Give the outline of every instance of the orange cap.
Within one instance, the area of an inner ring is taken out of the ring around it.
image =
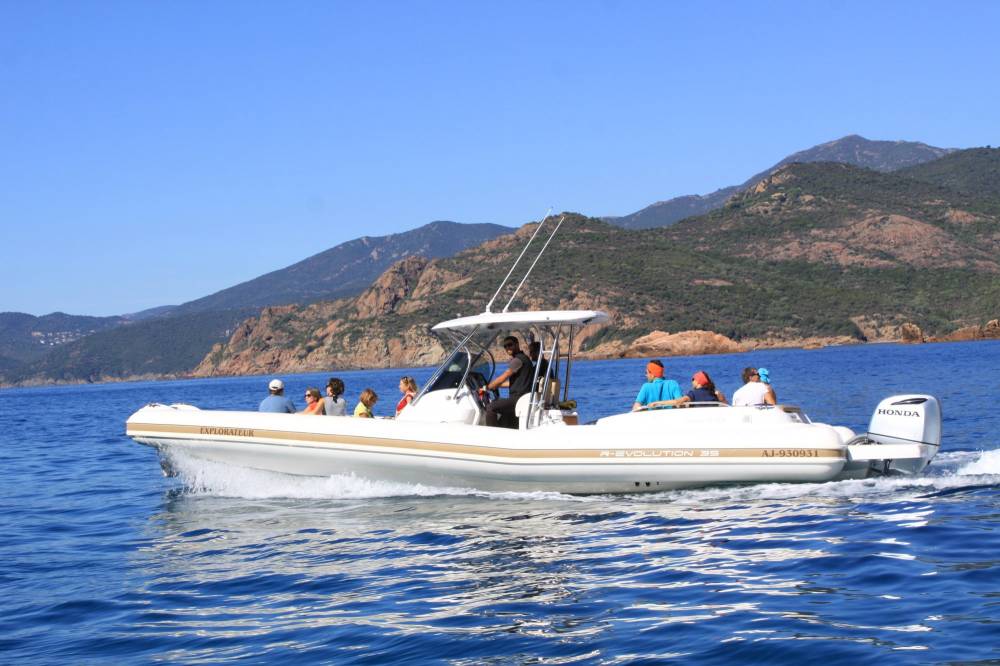
[[[649,362],[646,367],[647,372],[655,377],[659,377],[662,378],[664,374],[664,370],[662,366],[652,362]]]

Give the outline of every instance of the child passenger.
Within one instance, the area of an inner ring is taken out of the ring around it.
[[[368,418],[374,418],[372,411],[372,407],[376,404],[378,397],[376,393],[370,388],[366,388],[361,393],[359,402],[355,408],[353,413],[355,417]]]
[[[396,417],[400,414],[406,406],[410,404],[413,399],[416,395],[418,389],[414,378],[409,376],[403,376],[400,380],[399,385],[399,389],[403,395],[396,407]]]

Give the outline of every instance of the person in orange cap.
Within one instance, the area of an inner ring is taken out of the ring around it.
[[[675,406],[677,400],[683,396],[679,385],[676,381],[664,378],[664,365],[658,360],[650,360],[646,366],[646,381],[641,388],[632,407],[632,411],[639,411],[649,409],[669,408]]]

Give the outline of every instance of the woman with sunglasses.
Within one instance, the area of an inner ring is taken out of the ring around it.
[[[306,389],[305,397],[306,403],[306,408],[300,413],[310,415],[321,415],[325,414],[324,403],[319,390],[313,386]]]

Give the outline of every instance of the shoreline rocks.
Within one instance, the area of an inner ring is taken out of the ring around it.
[[[235,330],[228,342],[216,344],[200,363],[188,373],[146,374],[122,377],[101,376],[92,380],[69,381],[32,378],[16,384],[0,383],[0,388],[28,387],[164,380],[230,376],[246,376],[323,371],[327,369],[356,370],[393,367],[424,367],[437,365],[447,352],[436,340],[418,327],[413,327],[399,336],[386,336],[384,331],[372,331],[363,343],[337,351],[316,347],[302,349],[289,344],[290,340],[278,333],[273,324],[292,313],[293,306],[266,308],[259,318],[248,319]],[[714,331],[694,330],[672,333],[656,330],[630,341],[614,340],[600,343],[592,349],[577,352],[578,359],[605,360],[626,358],[695,356],[739,353],[763,349],[814,349],[855,344],[949,342],[1000,340],[1000,319],[993,319],[982,325],[965,326],[943,336],[926,336],[919,326],[911,322],[881,328],[877,338],[866,341],[851,336],[819,336],[801,337],[776,335],[763,338],[748,338],[737,342]],[[315,331],[318,338],[325,339],[337,331],[336,321],[331,321],[332,330]],[[376,363],[361,363],[358,358],[378,359]]]

